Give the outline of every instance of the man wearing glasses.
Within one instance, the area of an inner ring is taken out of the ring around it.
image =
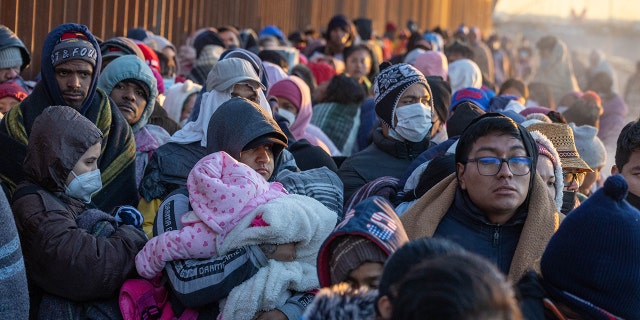
[[[536,143],[526,129],[505,116],[494,114],[487,114],[480,117],[466,129],[460,138],[456,150],[456,172],[435,186],[421,198],[401,218],[410,239],[425,237],[444,237],[458,243],[468,250],[483,256],[491,261],[515,283],[541,256],[548,241],[564,216],[556,212],[556,206],[541,178],[535,173],[538,155]]]

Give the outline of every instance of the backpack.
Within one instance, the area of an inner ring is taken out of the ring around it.
[[[198,311],[188,308],[178,317],[175,316],[173,309],[169,300],[169,292],[164,284],[159,283],[159,277],[151,280],[141,279],[127,279],[120,290],[119,301],[120,310],[124,320],[194,320],[198,318]]]

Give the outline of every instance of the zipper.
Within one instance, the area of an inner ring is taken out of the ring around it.
[[[500,226],[496,226],[494,229],[493,240],[493,244],[492,242],[493,247],[497,247],[499,246],[500,234]]]

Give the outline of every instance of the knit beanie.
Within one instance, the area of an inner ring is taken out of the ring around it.
[[[447,137],[453,137],[461,135],[462,133],[471,122],[478,117],[486,113],[485,111],[476,104],[470,101],[464,101],[459,103],[454,112],[446,122]]]
[[[405,63],[398,64],[385,67],[381,67],[380,73],[376,76],[374,83],[374,94],[375,110],[376,114],[382,122],[390,128],[394,128],[394,122],[396,107],[400,98],[407,88],[416,83],[421,83],[431,92],[428,82],[422,73],[414,67]],[[431,100],[433,105],[433,98]]]
[[[198,35],[195,39],[193,45],[196,50],[196,57],[200,56],[205,46],[211,45],[215,45],[226,49],[224,42],[216,32],[210,30],[206,30]]]
[[[468,87],[470,88],[464,88],[454,92],[451,98],[450,111],[454,110],[460,102],[468,101],[473,103],[479,107],[486,112],[489,110],[489,99],[484,91],[478,88]]]
[[[127,38],[128,38],[139,41],[143,41],[150,36],[150,32],[143,28],[133,28],[128,30],[127,34]]]
[[[208,155],[196,163],[189,174],[187,182],[190,203],[194,213],[218,235],[223,235],[230,231],[241,219],[258,206],[271,200],[286,194],[284,187],[279,182],[269,183],[258,173],[246,165],[236,160],[224,151],[220,151]]]
[[[143,54],[145,63],[148,65],[153,69],[159,72],[160,70],[160,64],[159,59],[156,53],[148,46],[140,42],[136,42],[137,45]]]
[[[599,168],[604,166],[606,162],[606,157],[607,153],[604,145],[597,135],[598,129],[590,125],[577,126],[573,123],[568,124],[573,130],[576,148],[581,158],[588,164],[590,168]]]
[[[25,99],[28,95],[27,91],[21,86],[16,83],[11,81],[6,81],[8,82],[0,83],[0,99],[7,97],[11,97],[15,99],[19,102]]]
[[[52,66],[55,67],[60,64],[73,60],[82,60],[88,62],[95,68],[99,48],[95,48],[88,40],[87,36],[80,32],[68,32],[63,34],[53,49],[50,57]]]
[[[145,56],[141,50],[133,40],[125,37],[115,37],[102,42],[100,45],[103,60],[112,60],[106,58],[116,58],[125,55],[134,55],[138,56],[141,60],[146,61]]]
[[[19,67],[23,64],[22,55],[19,47],[8,47],[0,50],[0,69],[10,68],[15,67]]]
[[[380,247],[371,241],[363,237],[357,236],[346,236],[340,241],[336,241],[335,245],[332,249],[332,253],[329,264],[331,283],[336,283],[343,282],[347,280],[350,272],[357,268],[365,262],[378,262],[384,264],[388,256]]]
[[[280,40],[282,40],[287,39],[285,35],[277,26],[273,25],[268,25],[263,28],[263,29],[259,31],[258,37],[261,39],[265,37],[272,36],[274,36]]]
[[[271,86],[267,94],[267,98],[276,97],[280,97],[284,98],[288,100],[295,106],[297,110],[300,110],[300,107],[302,99],[302,95],[300,90],[296,84],[292,80],[286,79],[277,82]]]
[[[317,86],[327,81],[330,81],[332,77],[336,75],[336,70],[331,65],[327,63],[322,61],[316,62],[309,62],[307,66],[311,71],[315,79]]]
[[[640,212],[625,200],[628,192],[628,186],[622,175],[613,175],[606,180],[603,188],[598,190],[565,218],[557,231],[550,240],[541,260],[541,272],[544,285],[552,299],[560,301],[579,314],[590,319],[640,319],[640,304],[637,299],[640,295],[640,237]]]

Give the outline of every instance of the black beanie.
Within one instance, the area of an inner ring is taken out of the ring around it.
[[[409,64],[403,63],[391,65],[385,62],[381,66],[381,71],[376,77],[374,83],[374,94],[375,110],[376,114],[384,124],[393,129],[394,125],[395,109],[400,98],[407,88],[416,83],[423,83],[431,95],[432,95],[428,82],[422,73],[417,69]],[[430,102],[430,107],[433,108],[433,97]]]
[[[201,53],[205,46],[210,45],[214,45],[219,46],[223,48],[227,48],[223,41],[220,37],[216,32],[210,30],[206,30],[199,34],[195,39],[193,45],[196,51],[196,57],[199,57]]]
[[[448,137],[453,137],[461,135],[468,125],[475,119],[486,113],[480,107],[473,103],[468,101],[463,102],[459,103],[454,112],[446,122],[446,128]]]

